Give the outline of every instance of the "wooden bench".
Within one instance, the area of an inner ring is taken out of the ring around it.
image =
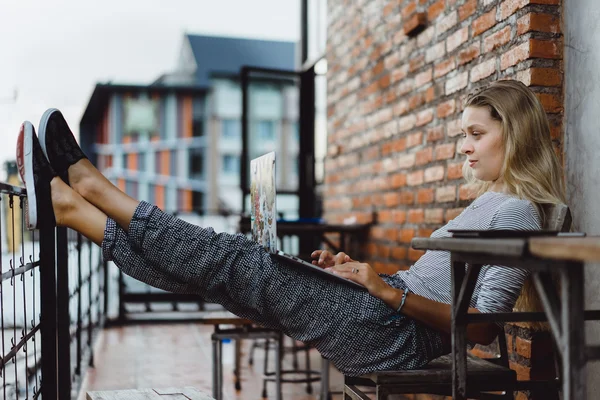
[[[215,400],[207,394],[200,391],[192,387],[185,387],[183,388],[146,389],[117,390],[113,391],[102,391],[86,392],[86,400]]]
[[[375,387],[376,399],[387,399],[389,395],[409,393],[425,393],[452,396],[452,356],[449,354],[433,360],[423,369],[399,371],[384,371],[363,376],[359,378],[345,377],[344,388],[344,399],[363,400],[369,400],[369,396],[357,387],[362,385]],[[513,391],[517,386],[516,373],[509,368],[508,354],[505,336],[503,332],[497,337],[500,356],[494,359],[482,359],[467,353],[467,365],[468,397],[486,399],[513,399]],[[546,220],[544,226],[544,230],[566,232],[570,229],[572,220],[569,208],[563,204],[558,205],[546,205],[544,209]],[[488,392],[504,390],[504,394],[493,394]]]

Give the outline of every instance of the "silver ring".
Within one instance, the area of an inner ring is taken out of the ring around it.
[[[354,267],[352,270],[352,273],[356,273],[355,274],[359,272],[358,268]]]

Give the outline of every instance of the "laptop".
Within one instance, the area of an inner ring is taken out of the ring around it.
[[[274,257],[299,267],[305,268],[326,278],[366,290],[364,286],[335,274],[292,255],[286,254],[278,249],[276,196],[275,171],[275,151],[251,160],[250,171],[251,176],[250,185],[251,223],[252,239],[263,246]]]

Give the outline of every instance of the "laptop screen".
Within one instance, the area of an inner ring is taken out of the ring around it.
[[[271,152],[250,161],[250,174],[251,228],[253,240],[262,245],[269,253],[277,253],[277,239],[276,222],[277,218],[275,180],[275,152]]]

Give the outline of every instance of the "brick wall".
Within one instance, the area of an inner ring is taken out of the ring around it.
[[[500,79],[518,79],[530,86],[538,95],[548,114],[557,151],[562,157],[562,37],[560,23],[561,0],[329,0],[328,61],[328,152],[323,193],[325,218],[338,223],[349,217],[356,217],[359,222],[370,222],[375,212],[377,221],[364,248],[369,262],[381,272],[394,272],[400,268],[408,268],[422,253],[409,248],[413,236],[426,236],[461,212],[468,201],[469,192],[463,185],[461,169],[463,158],[457,151],[460,112],[464,98],[469,91],[483,84]],[[520,327],[510,326],[516,347],[523,350],[513,359],[521,377],[530,374],[518,368],[532,368],[527,349],[537,339]]]

